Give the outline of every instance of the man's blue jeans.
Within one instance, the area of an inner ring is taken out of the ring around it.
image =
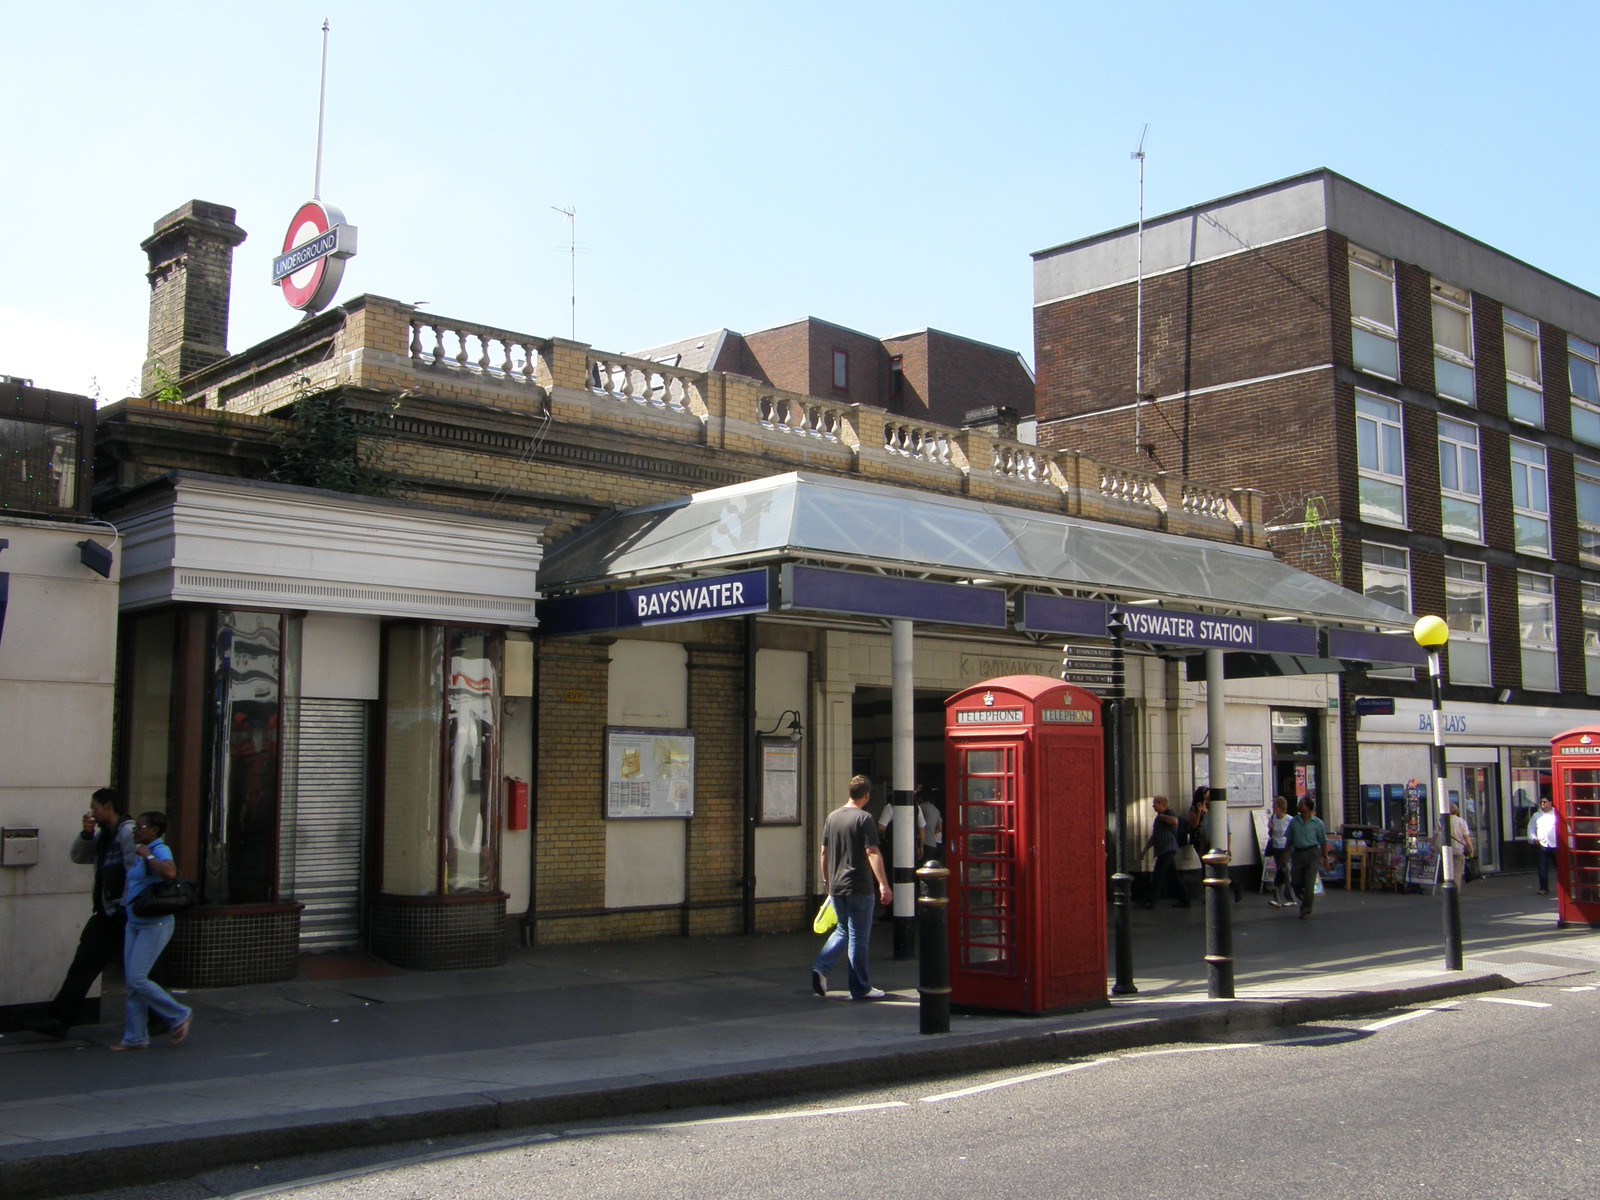
[[[188,1019],[192,1010],[179,1003],[160,986],[149,979],[149,973],[170,939],[174,928],[174,919],[169,916],[153,922],[128,921],[125,932],[124,955],[124,970],[126,994],[123,1043],[142,1046],[148,1042],[148,1012],[153,1011],[173,1027]]]
[[[833,897],[838,923],[824,944],[811,969],[826,975],[843,949],[847,949],[849,991],[853,999],[863,997],[871,990],[868,962],[871,931],[876,908],[876,894],[867,894]]]

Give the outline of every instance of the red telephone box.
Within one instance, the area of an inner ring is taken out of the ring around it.
[[[1579,921],[1600,927],[1600,728],[1576,728],[1552,738],[1552,796],[1556,809],[1558,842],[1556,859],[1558,924]]]
[[[1018,1012],[1043,1012],[1106,1002],[1104,799],[1101,702],[1093,693],[1034,675],[993,679],[957,693],[946,701],[947,843],[951,996],[953,1004]]]

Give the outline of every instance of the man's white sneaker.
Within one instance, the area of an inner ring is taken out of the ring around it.
[[[853,997],[853,999],[860,1000],[875,1000],[884,998],[886,994],[884,990],[876,988],[872,988],[867,992],[860,996]]]

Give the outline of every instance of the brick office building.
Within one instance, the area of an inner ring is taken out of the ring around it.
[[[136,800],[170,804],[180,860],[211,889],[172,951],[196,972],[311,945],[362,945],[416,967],[494,961],[510,935],[541,942],[798,927],[816,893],[814,832],[854,772],[891,780],[887,711],[898,680],[890,626],[915,623],[912,735],[917,779],[942,783],[942,698],[997,674],[1058,672],[1064,633],[1103,639],[1109,603],[1126,596],[1224,613],[1251,637],[1298,631],[1296,654],[1313,654],[1318,629],[1394,630],[1398,613],[1279,563],[1265,551],[1257,496],[1153,475],[829,394],[787,389],[747,374],[604,352],[588,345],[435,316],[365,295],[182,376],[182,404],[130,399],[99,414],[101,507],[126,532],[119,774]],[[362,453],[396,483],[401,498],[362,498],[262,481],[291,411],[318,396],[361,421]],[[1188,722],[1195,696],[1175,676],[1174,655],[1135,657],[1128,688],[1144,711],[1134,740],[1140,791],[1175,789],[1190,779]],[[146,247],[181,253],[183,240],[232,237],[232,220],[196,220],[176,212]],[[1293,685],[1308,706],[1323,704],[1327,677],[1309,674]],[[1008,366],[990,398],[1010,402],[1016,377]],[[215,272],[189,282],[215,290],[226,278]]]
[[[1262,491],[1276,549],[1296,565],[1419,614],[1444,614],[1452,627],[1445,692],[1448,784],[1475,825],[1485,868],[1526,865],[1525,829],[1546,775],[1551,735],[1600,718],[1600,299],[1325,169],[1169,214],[1144,223],[1141,317],[1138,230],[1124,227],[1034,255],[1040,445],[1126,455],[1193,478],[1247,480]],[[1338,736],[1345,774],[1332,811],[1347,823],[1394,824],[1406,782],[1431,778],[1427,680],[1403,671],[1345,673]],[[1352,701],[1361,696],[1393,699],[1393,712],[1356,716]],[[1279,731],[1290,749],[1298,726]]]
[[[1017,437],[1019,423],[1032,423],[1035,380],[1019,353],[939,330],[927,329],[880,339],[816,318],[808,318],[746,335],[726,329],[633,353],[634,357],[692,370],[735,373],[790,392],[876,406],[895,416],[926,420],[945,426],[984,425],[1006,438]]]

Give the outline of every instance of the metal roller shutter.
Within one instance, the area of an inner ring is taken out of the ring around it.
[[[285,880],[289,894],[305,905],[301,920],[301,949],[311,951],[358,948],[360,937],[360,911],[367,788],[369,703],[359,700],[312,698],[301,699],[296,753],[297,793],[293,818],[284,832],[290,851]]]

